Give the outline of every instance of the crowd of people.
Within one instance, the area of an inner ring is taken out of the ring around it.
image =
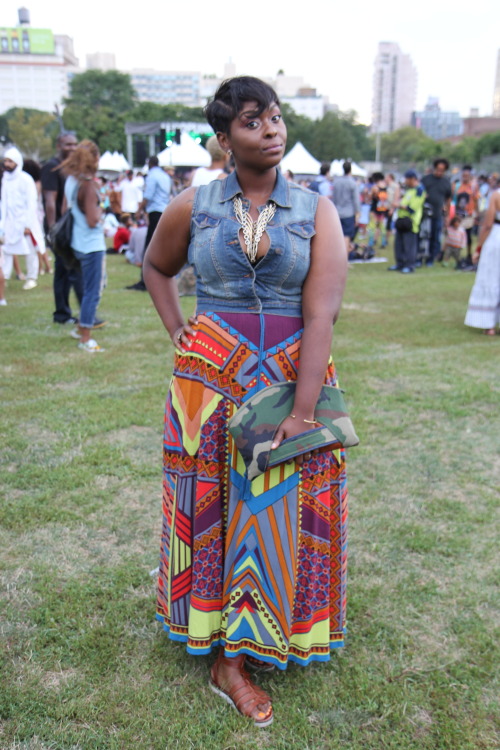
[[[328,163],[323,164],[317,177],[298,181],[304,186],[330,198],[336,206],[343,225],[347,248],[352,260],[369,260],[375,256],[377,248],[386,249],[390,235],[394,237],[396,264],[390,269],[410,273],[422,265],[431,266],[438,261],[446,267],[451,256],[455,259],[457,269],[475,270],[473,243],[477,237],[491,197],[499,185],[499,177],[496,173],[476,176],[471,166],[467,165],[451,178],[447,176],[449,165],[446,159],[437,158],[432,168],[420,177],[414,169],[408,169],[399,181],[392,173],[375,172],[367,178],[352,178],[350,161],[343,164],[344,176],[330,177]],[[407,239],[397,236],[407,231],[413,236]],[[412,218],[411,227],[409,221],[397,223],[399,218]],[[401,252],[401,246],[409,247],[409,254],[405,251]],[[295,179],[289,171],[286,178]]]
[[[289,169],[283,177],[330,199],[337,208],[349,262],[378,261],[377,252],[388,251],[389,239],[393,237],[394,261],[387,269],[409,275],[420,267],[438,263],[447,268],[453,260],[455,269],[476,271],[481,248],[478,237],[491,201],[499,186],[498,174],[476,175],[468,164],[450,177],[447,159],[438,158],[421,178],[410,168],[400,180],[392,173],[375,172],[367,178],[353,177],[349,160],[343,164],[344,175],[331,177],[329,163],[322,164],[317,176],[300,176],[296,181]],[[23,290],[29,291],[37,286],[39,274],[54,273],[54,323],[78,323],[78,316],[73,314],[70,304],[70,290],[74,292],[81,307],[84,292],[81,262],[69,270],[57,254],[53,259],[47,248],[47,236],[65,208],[64,184],[69,173],[67,160],[78,144],[74,133],[62,133],[57,142],[58,152],[42,166],[30,159],[25,159],[16,147],[8,148],[4,155],[0,197],[2,257],[0,268],[0,305],[6,306],[5,281],[14,276],[23,282]],[[99,213],[96,231],[103,232],[107,254],[122,253],[129,263],[141,269],[145,251],[162,214],[169,202],[184,190],[227,177],[234,168],[234,161],[221,148],[214,135],[205,144],[211,158],[210,168],[178,169],[160,167],[157,157],[151,157],[145,170],[128,170],[115,179],[92,175],[96,185]],[[178,276],[181,294],[194,294],[194,275],[187,263]],[[126,289],[137,291],[147,291],[141,271],[140,279]],[[93,329],[104,326],[104,322],[95,317]],[[95,352],[102,351],[92,338]],[[486,330],[495,329],[496,320]]]
[[[430,267],[438,263],[447,268],[452,258],[457,270],[478,271],[470,298],[465,321],[466,325],[482,329],[489,335],[495,335],[500,319],[500,250],[497,233],[500,216],[497,205],[500,183],[498,173],[475,175],[471,165],[466,165],[451,177],[447,176],[450,165],[445,158],[436,158],[431,169],[420,177],[414,169],[407,170],[401,182],[392,174],[374,173],[368,179],[352,178],[350,161],[343,164],[344,175],[331,179],[329,163],[322,164],[318,176],[301,182],[305,187],[329,198],[337,208],[350,261],[372,261],[379,247],[386,250],[391,234],[394,239],[394,262],[387,269],[408,275],[424,265]],[[295,176],[288,170],[285,177],[293,181]]]

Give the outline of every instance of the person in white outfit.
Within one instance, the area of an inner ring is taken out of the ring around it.
[[[23,289],[28,290],[37,286],[39,263],[37,249],[43,254],[45,250],[45,244],[43,232],[38,213],[36,185],[32,177],[23,170],[23,157],[17,148],[11,147],[4,153],[4,173],[2,179],[0,221],[0,231],[3,235],[3,271],[5,279],[9,279],[11,275],[15,256],[26,256],[27,276]]]
[[[226,177],[224,169],[228,160],[228,156],[226,152],[222,150],[215,135],[206,142],[206,149],[209,153],[211,158],[211,163],[210,167],[200,167],[194,171],[191,182],[191,187],[197,187],[208,184],[215,179],[222,179]]]
[[[479,263],[473,287],[470,294],[466,316],[464,321],[465,325],[483,330],[486,335],[493,336],[497,334],[500,321],[500,190],[496,190],[492,195],[483,222],[473,260]]]

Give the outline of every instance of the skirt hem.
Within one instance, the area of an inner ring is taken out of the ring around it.
[[[274,665],[282,671],[286,670],[289,662],[295,663],[303,667],[307,666],[313,662],[328,662],[331,658],[330,653],[311,653],[306,656],[302,657],[294,653],[289,653],[286,662],[284,662],[246,647],[241,647],[235,651],[226,653],[229,658],[235,657],[244,654]],[[221,637],[214,639],[211,644],[205,647],[201,647],[194,648],[188,644],[189,639],[188,635],[173,632],[161,614],[157,613],[155,617],[162,624],[163,630],[173,642],[186,644],[186,650],[188,654],[195,656],[205,656],[210,654],[213,649],[224,645],[225,639]],[[329,645],[330,651],[344,647],[345,643],[344,639],[340,640],[331,640]],[[343,634],[346,635],[346,628],[343,628]]]

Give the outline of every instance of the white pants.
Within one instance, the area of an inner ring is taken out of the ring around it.
[[[39,262],[37,253],[36,252],[23,256],[16,256],[19,258],[25,257],[26,259],[27,274],[26,275],[27,279],[37,280],[39,269]],[[3,261],[2,266],[4,274],[6,280],[9,280],[12,272],[14,255],[3,251]]]

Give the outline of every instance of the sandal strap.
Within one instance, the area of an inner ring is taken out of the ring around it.
[[[269,695],[250,680],[248,674],[244,670],[242,666],[238,671],[241,677],[241,681],[236,684],[227,682],[227,679],[220,682],[217,678],[217,667],[223,660],[231,662],[233,660],[226,657],[219,657],[212,667],[211,672],[212,682],[230,698],[239,712],[243,715],[256,720],[265,721],[270,718],[273,712],[272,703]],[[266,704],[269,704],[268,710],[263,710],[261,707]],[[256,712],[260,715],[256,716]]]

